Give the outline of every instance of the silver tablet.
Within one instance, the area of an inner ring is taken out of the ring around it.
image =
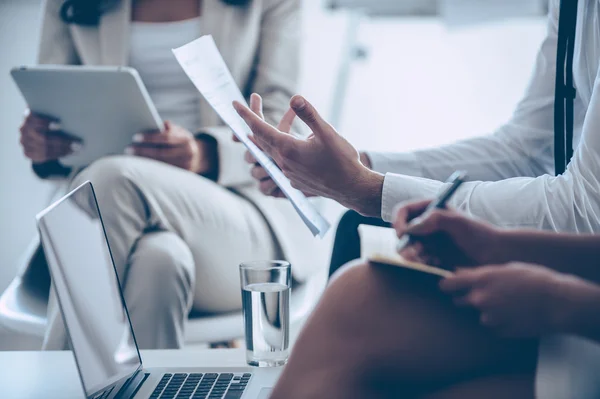
[[[12,69],[11,74],[32,112],[48,116],[60,121],[61,130],[65,133],[80,138],[83,142],[83,148],[76,153],[61,159],[62,163],[69,166],[84,166],[101,157],[113,154],[121,154],[130,143],[134,134],[144,131],[155,130],[162,130],[163,124],[136,70],[126,67],[103,67],[43,65],[41,66],[21,67]]]

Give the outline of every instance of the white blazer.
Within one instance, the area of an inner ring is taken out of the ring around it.
[[[248,7],[229,6],[219,0],[202,0],[201,33],[212,35],[237,84],[248,97],[253,91],[261,94],[264,100],[264,116],[271,123],[277,123],[289,106],[289,100],[295,93],[299,70],[301,15],[300,0],[253,0]],[[295,278],[302,282],[316,268],[326,266],[328,253],[327,245],[312,236],[287,200],[269,198],[260,193],[249,172],[251,168],[243,160],[245,149],[242,144],[233,142],[230,129],[225,126],[206,101],[202,98],[199,110],[201,123],[205,126],[200,130],[214,137],[218,142],[219,165],[218,184],[229,188],[254,203],[267,219],[287,260],[292,264]],[[65,0],[45,0],[38,62],[44,64],[127,65],[129,56],[128,39],[131,17],[131,0],[122,0],[119,6],[102,16],[98,26],[92,27],[64,23],[60,17],[60,8]]]

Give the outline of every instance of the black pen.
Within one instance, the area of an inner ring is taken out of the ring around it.
[[[418,223],[418,221],[423,219],[435,209],[441,209],[445,208],[447,203],[461,185],[466,180],[467,176],[466,172],[460,171],[455,171],[446,182],[451,184],[445,189],[441,191],[436,200],[432,201],[421,215],[410,222],[408,226]],[[405,234],[398,240],[396,248],[398,252],[402,251],[410,242],[411,238],[409,234]]]

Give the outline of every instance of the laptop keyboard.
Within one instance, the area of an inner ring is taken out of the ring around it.
[[[150,399],[237,399],[241,398],[248,383],[251,377],[250,373],[241,374],[223,373],[219,374],[215,373],[208,373],[204,374],[200,373],[178,373],[174,374],[165,374],[150,397]]]

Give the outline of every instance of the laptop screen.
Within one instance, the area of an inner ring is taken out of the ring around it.
[[[85,183],[59,203],[51,207],[38,216],[40,231],[45,254],[48,261],[59,302],[86,395],[89,397],[116,382],[132,374],[142,365],[124,300],[121,292],[98,208],[91,184]]]

